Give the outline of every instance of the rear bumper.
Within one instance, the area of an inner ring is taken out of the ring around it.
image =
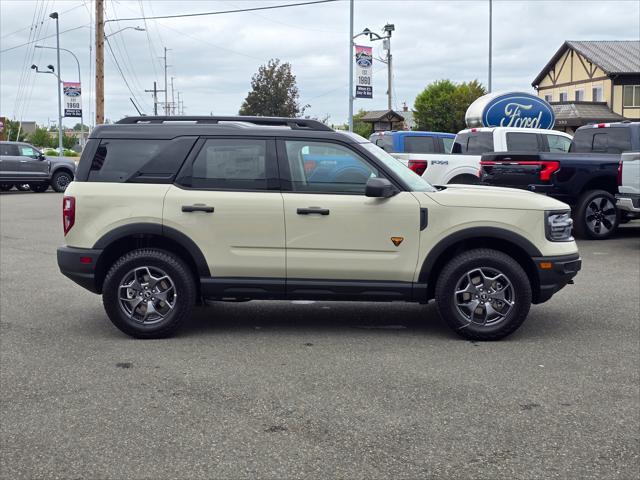
[[[616,194],[617,206],[620,210],[624,210],[629,212],[636,213],[640,214],[640,195],[634,194]]]
[[[533,303],[542,303],[547,301],[556,293],[569,283],[577,274],[580,271],[582,262],[578,253],[569,255],[550,257],[534,257],[533,259],[538,276],[539,284],[538,294],[534,294]],[[551,264],[551,268],[541,268],[541,264]]]
[[[59,268],[61,273],[79,285],[94,293],[100,293],[100,290],[96,284],[95,277],[95,272],[97,263],[102,251],[98,249],[84,249],[64,246],[57,249],[57,259]]]

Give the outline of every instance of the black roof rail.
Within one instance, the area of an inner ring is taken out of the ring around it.
[[[277,117],[243,116],[133,116],[131,117],[126,117],[116,122],[118,124],[162,124],[166,122],[194,122],[198,124],[217,124],[220,122],[244,122],[264,126],[287,126],[293,130],[333,131],[333,129],[318,120]]]

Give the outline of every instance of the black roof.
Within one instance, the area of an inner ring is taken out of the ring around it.
[[[188,135],[206,136],[217,135],[246,135],[271,137],[280,136],[331,138],[338,136],[342,139],[348,138],[318,120],[275,117],[219,116],[142,116],[140,117],[127,117],[113,124],[98,125],[91,133],[90,138],[125,138],[168,139]]]

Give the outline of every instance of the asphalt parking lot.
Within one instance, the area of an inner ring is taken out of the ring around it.
[[[118,331],[107,319],[99,297],[81,289],[58,272],[54,249],[62,243],[61,194],[9,193],[0,195],[0,354],[1,436],[0,475],[4,478],[431,478],[490,479],[537,478],[636,479],[640,460],[640,223],[625,225],[615,239],[603,242],[580,241],[583,269],[575,281],[546,304],[534,306],[524,326],[508,339],[491,344],[459,340],[441,323],[433,305],[260,302],[218,304],[200,309],[178,338],[136,342]]]

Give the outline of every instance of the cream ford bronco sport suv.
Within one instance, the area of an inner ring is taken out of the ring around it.
[[[531,304],[544,302],[573,279],[581,267],[568,205],[544,196],[515,189],[454,185],[435,188],[381,149],[358,135],[337,132],[315,120],[257,117],[133,117],[95,128],[80,160],[75,181],[69,185],[63,200],[63,223],[66,245],[58,249],[58,264],[63,274],[92,292],[101,294],[108,317],[122,331],[139,339],[169,336],[191,313],[198,300],[304,299],[344,301],[405,301],[425,303],[434,298],[441,316],[455,332],[468,339],[494,340],[514,332],[526,318]]]

